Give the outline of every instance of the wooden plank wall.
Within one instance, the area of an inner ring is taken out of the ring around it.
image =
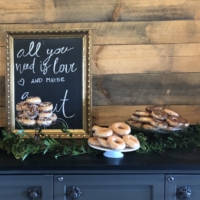
[[[117,121],[123,121],[129,117],[135,109],[145,109],[146,105],[162,104],[166,105],[178,112],[193,124],[200,122],[200,23],[200,1],[190,0],[167,0],[163,1],[159,0],[83,0],[79,1],[71,0],[15,0],[14,2],[10,0],[0,0],[0,127],[6,127],[5,76],[6,56],[5,31],[12,29],[18,30],[25,29],[53,29],[51,30],[74,28],[92,28],[92,106],[93,124],[105,126]]]

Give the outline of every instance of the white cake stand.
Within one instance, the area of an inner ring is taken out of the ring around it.
[[[129,152],[138,150],[139,148],[136,149],[126,148],[122,150],[115,150],[102,147],[92,145],[88,143],[89,146],[93,148],[98,150],[105,151],[103,155],[106,157],[113,158],[122,158],[124,156],[123,152]]]

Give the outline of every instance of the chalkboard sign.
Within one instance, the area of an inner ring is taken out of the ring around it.
[[[6,87],[7,109],[8,113],[7,117],[8,125],[8,130],[16,132],[20,127],[16,120],[18,113],[16,110],[17,103],[26,101],[29,97],[39,97],[42,102],[50,102],[54,105],[52,111],[57,117],[56,123],[43,127],[43,132],[50,134],[53,136],[65,136],[60,129],[60,126],[65,125],[73,134],[75,138],[85,137],[91,133],[91,92],[90,57],[91,35],[90,30],[71,30],[49,31],[45,30],[31,31],[26,31],[10,31],[6,32],[7,46],[7,60]],[[31,126],[25,126],[26,132],[34,133],[34,129],[35,125]]]

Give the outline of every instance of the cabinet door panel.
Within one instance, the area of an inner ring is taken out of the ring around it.
[[[182,196],[182,200],[186,199],[188,197],[184,197],[184,195],[189,195],[188,198],[190,200],[199,200],[200,198],[200,175],[167,175],[166,178],[166,187],[165,194],[166,200],[179,200]]]
[[[164,175],[64,175],[66,176],[54,176],[54,187],[55,191],[54,196],[54,200],[66,200],[66,194],[69,188],[72,186],[74,186],[81,190],[80,199],[81,200],[123,200],[121,199],[128,200],[164,200]],[[61,177],[64,179],[62,181]]]
[[[38,197],[40,196],[39,200],[53,200],[53,176],[51,175],[46,176],[44,175],[1,175],[0,178],[0,199],[3,200],[28,200],[27,194],[28,195],[35,195]]]

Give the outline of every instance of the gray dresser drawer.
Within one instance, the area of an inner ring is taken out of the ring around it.
[[[32,197],[38,197],[38,200],[53,200],[53,176],[51,175],[45,176],[47,175],[1,175],[0,178],[0,199],[3,200],[22,200],[35,199]]]
[[[55,175],[54,178],[54,200],[66,200],[66,193],[69,196],[75,195],[79,196],[79,200],[123,200],[121,199],[128,200],[134,200],[132,199],[141,200],[164,200],[164,175],[69,175],[59,176]],[[79,189],[81,193],[79,195]],[[68,196],[67,199],[71,199]]]
[[[200,175],[167,175],[166,178],[166,187],[165,194],[166,200],[187,200],[185,199],[194,200],[199,200],[200,198]]]

